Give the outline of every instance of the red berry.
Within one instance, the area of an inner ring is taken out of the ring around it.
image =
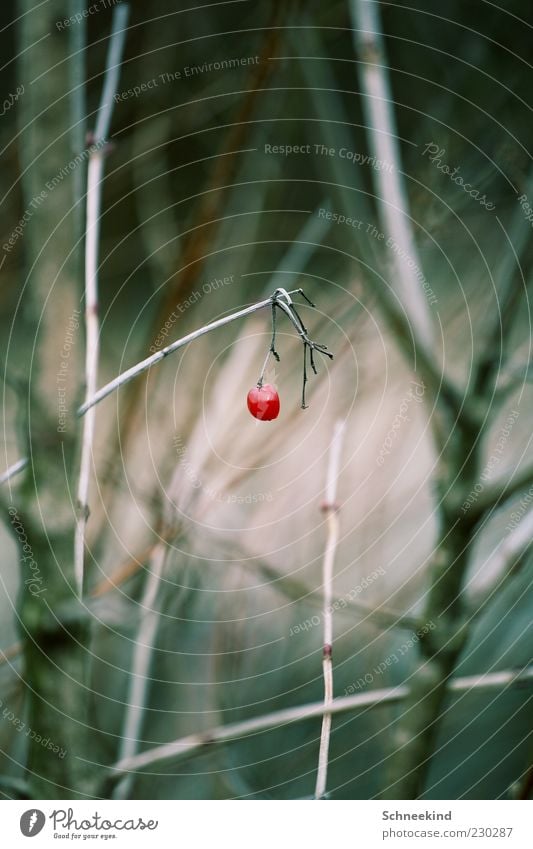
[[[250,413],[256,418],[260,420],[269,421],[275,419],[279,415],[280,407],[280,401],[278,393],[275,387],[270,384],[266,384],[260,387],[253,387],[249,392],[247,398],[247,403]]]

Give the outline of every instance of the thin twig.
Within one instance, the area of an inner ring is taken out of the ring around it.
[[[86,383],[86,401],[93,397],[97,389],[99,350],[98,285],[98,268],[100,216],[105,149],[113,109],[114,95],[117,91],[121,60],[125,39],[129,7],[123,3],[114,8],[103,90],[88,165],[87,188],[85,262],[85,319],[86,341],[85,373]],[[78,513],[75,532],[74,555],[74,566],[76,587],[80,597],[83,592],[85,544],[85,536],[89,510],[88,501],[91,462],[93,451],[95,424],[95,411],[91,410],[90,414],[84,418],[77,500]]]
[[[116,390],[176,351],[205,334],[258,311],[266,307],[271,307],[279,289],[272,296],[210,323],[194,331],[156,352],[130,368],[101,388],[79,408],[78,415],[83,416],[90,409]],[[283,309],[292,321],[301,337],[302,333],[288,306],[283,301],[277,301],[277,305]],[[323,354],[322,346],[318,346],[310,341],[306,344],[314,344]],[[288,293],[289,295],[300,293],[299,289]],[[331,358],[332,353],[325,354]]]
[[[518,469],[512,478],[507,478],[502,481],[498,481],[486,487],[481,493],[477,501],[473,503],[469,512],[469,516],[472,521],[479,519],[488,511],[501,506],[519,492],[529,487],[533,484],[533,467],[531,464],[523,468]]]
[[[389,289],[386,285],[375,287],[375,293],[393,333],[426,384],[428,405],[436,404],[447,412],[451,412],[458,425],[470,429],[477,424],[474,410],[464,403],[464,394],[442,370],[435,355],[435,333],[426,295],[416,275],[422,275],[422,266],[412,230],[408,198],[402,175],[401,156],[385,57],[384,42],[380,24],[378,3],[352,0],[350,6],[354,31],[354,44],[362,60],[358,64],[369,142],[376,158],[390,165],[391,169],[373,169],[372,173],[382,229],[390,240],[392,255],[391,267],[396,285]],[[432,415],[431,422],[440,453],[446,440],[439,416]]]
[[[126,710],[119,752],[120,760],[133,757],[137,751],[149,689],[149,671],[160,617],[156,605],[160,579],[164,565],[167,546],[162,542],[156,546],[151,562],[141,602],[142,619],[135,643]],[[115,790],[115,798],[128,799],[133,777],[130,773]]]
[[[168,761],[183,761],[211,746],[235,740],[295,722],[301,722],[319,717],[323,714],[324,706],[321,701],[305,705],[293,707],[281,710],[262,716],[213,728],[204,732],[193,734],[148,750],[131,758],[121,760],[111,767],[112,773],[108,780],[116,780],[126,773],[137,771]],[[533,678],[533,665],[521,670],[508,670],[481,675],[452,679],[447,689],[451,692],[464,692],[503,688],[515,684],[530,682]],[[330,707],[330,714],[335,715],[363,708],[372,708],[396,703],[407,697],[410,691],[407,685],[401,685],[394,688],[381,689],[334,699]]]
[[[337,485],[345,426],[344,421],[338,421],[335,426],[329,454],[325,500],[321,508],[326,513],[328,534],[323,562],[323,597],[324,601],[323,616],[324,630],[323,653],[324,705],[315,793],[315,799],[323,799],[326,793],[331,727],[331,706],[333,702],[333,674],[332,653],[333,649],[332,594],[334,560],[339,536],[339,519],[336,498]]]
[[[350,8],[354,30],[354,42],[362,60],[359,66],[363,106],[370,144],[377,160],[392,166],[390,170],[379,168],[372,171],[382,227],[387,235],[399,248],[393,251],[393,265],[399,296],[412,323],[413,331],[427,349],[431,350],[434,343],[434,329],[426,297],[409,263],[398,257],[402,255],[413,261],[418,269],[422,268],[411,226],[408,197],[402,177],[401,158],[396,123],[392,107],[393,101],[385,58],[384,40],[381,30],[378,4],[364,0],[351,0]]]
[[[427,621],[439,622],[439,627],[418,646],[426,660],[414,678],[409,697],[410,709],[405,711],[396,733],[397,745],[390,766],[392,778],[383,794],[395,793],[392,798],[417,798],[421,794],[446,689],[467,630],[460,627],[462,616],[460,588],[469,560],[471,533],[470,516],[455,524],[456,513],[445,509],[444,495],[452,471],[461,471],[465,488],[477,474],[480,444],[476,439],[481,423],[479,407],[465,402],[464,395],[448,377],[439,374],[440,368],[434,353],[434,327],[423,288],[426,284],[412,229],[407,194],[402,176],[401,160],[378,3],[361,0],[350,0],[356,50],[359,54],[359,72],[370,145],[377,159],[391,166],[389,174],[382,168],[373,172],[381,224],[392,252],[391,268],[395,276],[397,297],[383,285],[375,290],[387,319],[404,350],[416,356],[416,365],[426,385],[428,402],[438,409],[431,415],[437,468],[435,511],[439,520],[439,541],[430,563],[430,586],[426,608]],[[456,444],[450,457],[448,420],[457,424]]]
[[[276,305],[274,301],[272,301],[271,310],[272,330],[272,334],[270,347],[267,353],[261,370],[260,377],[257,383],[257,387],[260,388],[263,386],[266,369],[271,356],[278,362],[281,360],[275,346],[276,342]]]
[[[16,462],[5,471],[0,477],[0,485],[8,481],[13,477],[26,468],[28,464],[28,458],[22,458]]]
[[[533,363],[530,358],[532,352],[528,349],[528,359],[514,357],[513,359],[505,369],[499,373],[496,383],[496,392],[500,399],[506,394],[522,386],[524,383],[533,381]],[[531,341],[528,341],[522,348],[531,348]]]

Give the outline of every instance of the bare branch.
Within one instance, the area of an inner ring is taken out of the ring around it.
[[[78,415],[83,416],[90,409],[116,390],[181,348],[205,334],[258,311],[266,307],[271,307],[273,300],[274,295],[208,324],[190,333],[151,355],[124,372],[99,390],[79,408]],[[295,294],[297,290],[288,293]]]
[[[523,557],[533,543],[533,510],[529,510],[523,517],[516,527],[503,541],[492,561],[492,566],[499,572],[505,572],[513,567],[518,560]]]
[[[497,286],[498,308],[490,311],[487,317],[489,324],[484,351],[476,368],[472,384],[474,394],[480,395],[497,376],[503,357],[503,345],[516,315],[519,302],[527,289],[519,259],[530,241],[530,223],[519,204],[513,213],[508,234],[499,222],[507,243],[500,253],[500,259],[493,277]],[[533,190],[533,171],[526,181],[524,192],[529,195]]]
[[[114,96],[117,91],[123,52],[126,36],[126,29],[130,11],[128,4],[122,2],[113,11],[112,26],[104,80],[104,84],[98,111],[94,134],[95,142],[103,142],[107,141],[114,105]]]
[[[131,758],[121,760],[112,767],[111,781],[116,780],[128,772],[137,771],[168,761],[181,762],[207,748],[292,723],[317,718],[323,715],[323,702],[316,702],[307,705],[288,708],[258,717],[217,727],[201,733],[191,735],[148,750]],[[496,689],[533,680],[533,665],[522,670],[508,670],[476,676],[469,676],[452,680],[448,688],[450,692],[468,692],[472,690]],[[363,708],[372,708],[396,703],[408,696],[410,691],[406,684],[393,688],[381,689],[335,699],[330,707],[330,714],[339,714]]]
[[[363,617],[362,623],[368,623],[376,627],[388,630],[394,628],[416,631],[420,624],[419,619],[413,615],[402,613],[385,605],[376,606],[360,600],[345,597],[333,597],[333,609],[338,611],[339,615],[352,615],[356,613]],[[278,570],[243,548],[239,547],[243,556],[269,580],[280,584],[281,591],[293,600],[300,602],[308,602],[319,607],[324,607],[323,594],[312,589],[304,582],[297,579]]]
[[[532,345],[531,340],[527,340],[515,351],[512,359],[503,370],[499,372],[496,382],[496,391],[500,398],[511,391],[521,386],[526,382],[531,382],[533,377]]]
[[[330,735],[331,731],[331,714],[330,709],[333,702],[333,677],[332,654],[333,649],[332,596],[333,572],[334,562],[339,533],[338,507],[336,503],[336,494],[345,425],[344,421],[338,421],[335,426],[329,454],[325,500],[322,509],[326,512],[328,534],[323,562],[323,598],[324,602],[323,615],[324,631],[323,650],[324,706],[315,792],[315,799],[322,799],[326,793]]]
[[[22,643],[16,643],[4,650],[0,650],[0,665],[18,656],[22,653],[23,649]]]
[[[381,28],[378,4],[364,0],[351,0],[350,4],[355,48],[361,59],[358,64],[363,106],[370,146],[373,150],[376,159],[392,167],[372,170],[378,210],[382,228],[391,244],[391,269],[395,283],[390,291],[385,285],[376,287],[375,294],[391,327],[407,356],[415,358],[414,366],[426,385],[428,404],[437,403],[451,411],[458,424],[470,427],[474,412],[464,404],[463,394],[443,372],[435,357],[435,326],[429,308],[429,297],[434,298],[432,291],[425,292],[419,278],[425,279],[412,228],[408,197],[402,175],[402,162]],[[432,416],[432,424],[436,438],[442,448],[443,437],[438,417]]]
[[[85,251],[85,318],[86,340],[85,374],[86,386],[86,401],[92,398],[97,389],[99,350],[98,285],[98,265],[101,199],[106,139],[111,119],[114,101],[113,97],[117,89],[129,10],[128,4],[122,3],[114,9],[103,91],[97,117],[94,141],[89,158],[87,184],[86,234]],[[83,591],[85,543],[85,534],[89,511],[88,498],[95,426],[95,411],[91,410],[84,420],[77,499],[78,513],[75,532],[74,555],[74,570],[77,589],[80,597]]]
[[[354,31],[355,46],[362,60],[359,67],[363,106],[370,144],[377,159],[392,166],[390,170],[379,168],[372,171],[380,218],[384,232],[399,247],[393,251],[393,265],[398,294],[411,323],[413,333],[427,350],[431,350],[434,342],[434,328],[426,297],[414,272],[407,261],[403,261],[400,257],[404,256],[413,262],[415,267],[422,268],[410,222],[409,203],[402,176],[401,157],[395,118],[392,106],[393,102],[386,63],[384,43],[380,23],[378,4],[364,0],[352,0],[350,7]]]

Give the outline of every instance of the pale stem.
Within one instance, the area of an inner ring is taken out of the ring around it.
[[[114,95],[117,89],[129,10],[125,3],[114,8],[103,90],[97,117],[93,143],[89,157],[87,185],[85,258],[85,330],[86,340],[85,373],[86,401],[93,397],[97,388],[99,352],[98,283],[98,269],[100,217],[105,148],[114,102]],[[77,516],[74,547],[74,568],[76,588],[79,595],[83,595],[85,547],[85,538],[89,509],[88,500],[95,427],[95,411],[91,410],[83,422],[79,478],[77,490]]]
[[[104,386],[82,405],[77,412],[79,416],[85,415],[89,409],[100,402],[112,393],[171,354],[205,334],[258,311],[266,307],[271,307],[273,299],[269,297],[208,324],[188,334],[180,339],[161,349],[130,368]],[[289,296],[296,293],[294,292],[289,292]],[[288,315],[293,322],[292,314]],[[281,301],[279,306],[284,306]]]
[[[323,715],[324,705],[322,701],[289,708],[251,719],[215,727],[206,731],[190,735],[143,752],[131,758],[118,761],[111,769],[116,777],[131,771],[137,771],[168,761],[182,761],[205,749],[218,744],[241,739],[249,735],[265,731],[295,722],[302,722]],[[533,665],[521,670],[510,670],[452,679],[448,686],[448,690],[455,693],[504,688],[533,680]],[[397,687],[370,691],[335,699],[330,708],[331,715],[340,714],[363,708],[373,708],[401,701],[410,695],[410,688],[404,684]]]
[[[160,578],[162,573],[167,549],[161,544],[155,548],[140,605],[142,620],[135,643],[124,724],[119,752],[119,759],[126,759],[135,755],[138,747],[149,690],[149,670],[159,622],[159,612],[156,604]],[[134,776],[128,775],[115,790],[115,798],[128,799]]]
[[[328,533],[323,562],[323,624],[324,628],[323,649],[324,707],[320,743],[315,798],[322,799],[326,793],[331,727],[331,708],[333,701],[333,669],[332,658],[333,642],[332,599],[334,562],[339,533],[339,522],[336,495],[345,423],[340,421],[336,423],[330,449],[325,492],[326,498],[323,508],[327,515],[327,527]]]

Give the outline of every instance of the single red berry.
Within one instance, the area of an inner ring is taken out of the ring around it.
[[[255,386],[249,392],[247,398],[247,403],[250,413],[256,418],[260,420],[269,421],[275,419],[279,415],[280,407],[280,401],[278,393],[275,387],[271,384],[265,384],[262,386]]]

